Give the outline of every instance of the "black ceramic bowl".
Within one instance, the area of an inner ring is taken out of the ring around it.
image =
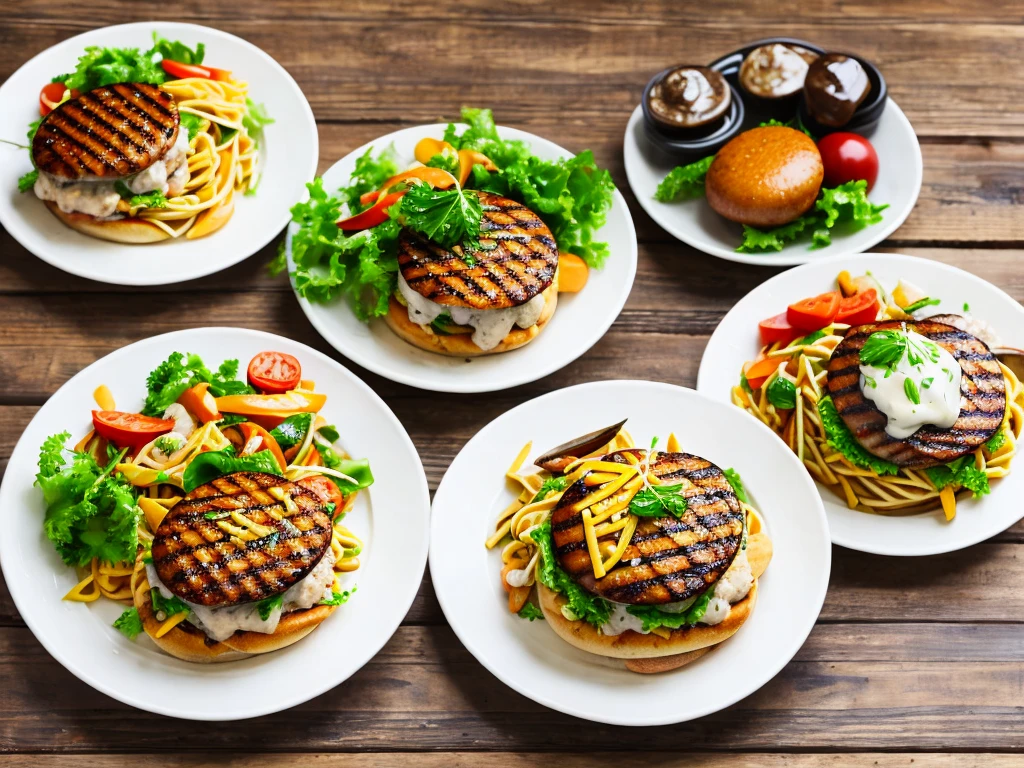
[[[746,128],[755,127],[771,119],[788,122],[796,116],[799,103],[802,101],[802,89],[787,97],[771,99],[757,96],[745,90],[739,83],[739,71],[742,63],[753,50],[762,46],[777,43],[799,46],[820,55],[827,52],[820,47],[802,40],[782,37],[758,40],[712,62],[708,67],[720,72],[741,96],[745,103],[746,119]]]
[[[730,107],[717,124],[705,132],[700,129],[672,132],[662,128],[649,112],[648,97],[651,89],[679,65],[675,65],[660,72],[650,80],[644,90],[641,103],[644,118],[645,134],[654,145],[683,162],[691,162],[715,153],[742,130],[745,119],[745,109],[743,101],[734,83],[727,80],[731,92]]]
[[[875,65],[862,57],[847,53],[843,54],[858,61],[862,65],[870,80],[871,90],[863,102],[859,105],[850,121],[846,125],[839,127],[825,126],[809,115],[805,99],[801,98],[798,115],[801,123],[816,138],[820,138],[831,133],[847,131],[869,136],[873,133],[884,111],[887,100],[887,86],[884,77]]]

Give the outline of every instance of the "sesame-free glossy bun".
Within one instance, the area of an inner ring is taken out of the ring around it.
[[[765,126],[746,131],[730,141],[717,154],[706,175],[706,197],[712,208],[727,219],[755,227],[770,228],[789,223],[807,211],[814,203],[819,193],[824,173],[821,156],[813,140],[801,131],[781,126]]]
[[[169,238],[168,234],[154,224],[138,218],[130,218],[102,220],[90,215],[81,213],[65,213],[51,200],[44,203],[55,216],[72,229],[95,238],[126,244],[147,244],[161,241]]]

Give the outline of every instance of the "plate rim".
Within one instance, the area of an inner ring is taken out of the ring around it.
[[[413,482],[419,487],[412,491],[424,507],[426,535],[420,544],[415,563],[402,569],[416,575],[414,586],[411,575],[405,598],[393,598],[405,608],[399,613],[395,612],[397,619],[375,647],[366,646],[361,654],[350,649],[349,655],[359,659],[346,676],[339,680],[311,684],[293,696],[283,695],[266,706],[251,707],[240,713],[226,713],[222,716],[205,713],[199,715],[158,702],[153,705],[132,694],[125,694],[89,669],[73,664],[39,629],[33,613],[23,611],[23,606],[31,603],[31,595],[24,591],[20,581],[9,578],[3,556],[7,549],[16,545],[9,536],[0,541],[0,568],[15,606],[31,633],[53,660],[84,683],[117,701],[143,711],[188,720],[218,722],[248,719],[276,713],[300,705],[341,685],[368,664],[395,635],[413,605],[425,574],[429,550],[430,500],[428,483],[420,455],[407,431],[392,410],[374,390],[339,362],[301,342],[260,330],[222,326],[207,326],[198,328],[182,329],[144,338],[115,350],[84,367],[56,390],[39,409],[26,426],[14,447],[8,467],[17,453],[34,450],[21,440],[38,419],[42,423],[49,400],[66,389],[71,390],[93,365],[112,357],[128,357],[136,345],[199,335],[215,336],[228,332],[270,341],[282,338],[304,349],[304,354],[319,358],[322,363],[340,370],[336,372],[376,402],[385,418],[398,428],[398,436],[421,471]],[[4,482],[0,483],[0,513],[15,502],[7,498],[17,492],[13,483],[6,482],[8,475],[5,471]]]
[[[841,265],[848,267],[851,261],[866,259],[884,259],[908,265],[926,262],[939,271],[983,285],[990,291],[1016,305],[1024,322],[1024,307],[1004,290],[984,279],[962,268],[943,262],[902,253],[864,252],[856,254],[831,256],[787,270],[766,280],[749,292],[733,305],[713,331],[702,355],[697,377],[697,390],[709,397],[724,402],[711,388],[710,377],[712,350],[726,339],[724,325],[727,317],[755,304],[751,297],[756,293],[784,285],[794,272],[809,271]],[[1006,526],[982,536],[972,535],[962,541],[938,546],[913,549],[886,546],[882,537],[865,537],[864,541],[847,538],[841,532],[837,538],[835,525],[829,527],[833,543],[844,548],[873,555],[897,557],[924,557],[952,553],[989,540],[1024,518],[1024,506],[1020,516]],[[899,519],[917,518],[930,519],[931,512],[909,516],[900,516]],[[821,486],[815,485],[823,501],[836,502],[825,495]],[[867,520],[886,517],[862,513]],[[783,440],[776,435],[785,450],[790,451]],[[825,507],[826,515],[830,515],[827,503]]]
[[[791,649],[787,650],[781,663],[769,665],[770,673],[754,687],[728,696],[727,701],[719,706],[703,706],[680,719],[677,715],[658,716],[656,709],[654,716],[625,719],[586,714],[560,702],[543,692],[524,691],[517,680],[478,652],[479,645],[465,633],[465,622],[452,620],[446,592],[436,586],[444,581],[435,578],[435,557],[441,557],[434,545],[434,536],[441,536],[441,518],[436,512],[439,498],[447,504],[446,483],[453,467],[483,433],[497,422],[524,408],[585,388],[590,389],[623,386],[638,386],[664,392],[683,391],[686,395],[718,405],[722,404],[695,389],[665,382],[634,379],[606,379],[577,384],[548,392],[519,404],[491,420],[466,443],[452,461],[438,485],[431,506],[429,568],[436,597],[448,624],[467,651],[499,681],[521,695],[552,710],[592,722],[627,727],[665,726],[688,722],[724,710],[763,688],[793,660],[817,624],[830,584],[832,557],[828,519],[817,490],[807,477],[811,496],[815,498],[814,512],[825,538],[823,550],[824,573],[817,583],[817,592],[808,603],[815,605],[814,619]],[[774,435],[764,424],[760,428]]]
[[[729,250],[711,251],[693,241],[690,235],[674,225],[665,225],[666,216],[653,199],[637,194],[634,188],[634,179],[639,170],[628,160],[626,147],[637,144],[631,137],[636,129],[636,124],[643,119],[642,105],[638,105],[630,115],[623,140],[623,160],[628,183],[642,209],[660,228],[673,238],[702,253],[731,262],[768,267],[788,267],[811,263],[820,259],[824,251],[794,250],[792,257],[782,254],[786,252],[748,254]],[[885,106],[885,111],[892,110],[893,115],[913,140],[914,154],[912,159],[916,170],[914,189],[905,208],[890,220],[887,216],[880,224],[872,226],[872,242],[865,244],[863,253],[877,246],[896,231],[905,222],[916,206],[923,184],[923,158],[920,142],[909,119],[890,95]]]
[[[567,367],[588,352],[606,335],[620,315],[632,291],[636,276],[639,249],[635,225],[630,210],[617,184],[613,194],[613,205],[620,205],[625,215],[626,235],[631,245],[629,254],[628,279],[615,309],[607,314],[607,323],[603,320],[595,325],[603,326],[593,340],[569,359],[559,358],[560,363],[542,368],[523,369],[529,371],[497,384],[469,383],[462,377],[455,375],[447,377],[444,385],[427,387],[416,379],[415,375],[396,371],[384,362],[388,359],[364,354],[350,346],[340,345],[325,331],[326,325],[319,316],[322,311],[351,311],[341,298],[324,305],[315,305],[297,293],[294,278],[289,277],[293,293],[306,317],[323,339],[338,352],[354,363],[386,379],[427,392],[470,394],[503,391],[531,383]],[[447,123],[427,123],[401,128],[364,144],[348,153],[330,166],[320,177],[329,174],[341,164],[377,145],[393,143],[396,134],[434,129],[440,132],[447,128]],[[499,125],[497,129],[499,133],[509,131],[520,135],[511,137],[528,140],[539,139],[549,144],[568,159],[577,156],[552,141],[522,129]],[[297,226],[293,221],[288,227],[284,242],[289,272],[292,268],[291,241]]]
[[[98,33],[116,29],[132,34],[143,27],[148,34],[155,30],[166,33],[184,29],[220,38],[247,49],[267,62],[299,98],[304,125],[308,132],[300,140],[311,148],[312,152],[310,167],[305,175],[310,179],[315,175],[319,161],[319,140],[316,120],[305,94],[292,75],[272,56],[246,39],[214,27],[190,22],[151,20],[101,26],[85,31],[60,41],[36,54],[19,66],[0,86],[0,104],[4,104],[5,92],[21,71],[60,48],[72,48],[76,44],[90,44],[88,38]],[[139,287],[146,286],[175,286],[220,272],[234,266],[259,252],[280,235],[290,219],[287,208],[280,214],[271,234],[257,247],[246,253],[242,250],[214,268],[199,268],[168,281],[162,278],[99,276],[79,266],[79,262],[75,260],[64,262],[54,258],[44,249],[32,249],[23,238],[24,230],[16,217],[4,217],[5,208],[0,205],[0,223],[18,244],[36,258],[63,272],[102,284]],[[111,246],[128,247],[127,244],[111,243]]]

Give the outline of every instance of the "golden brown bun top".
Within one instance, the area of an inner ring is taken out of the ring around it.
[[[330,546],[332,537],[332,522],[321,499],[306,488],[277,476],[254,472],[236,472],[216,479],[192,490],[167,513],[154,535],[152,554],[154,566],[162,582],[181,599],[207,607],[257,601],[280,594],[303,578],[319,562]],[[276,497],[276,492],[292,500],[287,505]],[[249,531],[251,536],[243,538],[237,533],[241,529]]]
[[[36,168],[68,181],[92,178],[106,180],[120,179],[142,172],[164,155],[177,139],[180,118],[173,98],[157,86],[139,83],[122,83],[97,88],[58,106],[44,118],[33,138],[32,153]]]
[[[706,190],[709,204],[720,214],[730,219],[755,226],[777,226],[797,218],[812,205],[820,189],[824,173],[821,156],[813,140],[801,131],[784,126],[766,126],[745,131],[730,141],[718,152],[706,176]]]
[[[479,247],[469,256],[459,251],[446,249],[409,229],[403,230],[399,238],[398,259],[402,275],[411,288],[429,300],[447,306],[486,309],[510,308],[524,304],[552,284],[558,264],[558,250],[550,230],[534,212],[520,203],[486,192],[470,191],[479,196],[483,209]]]

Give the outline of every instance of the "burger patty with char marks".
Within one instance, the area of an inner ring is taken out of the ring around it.
[[[929,319],[915,322],[887,321],[852,327],[848,331],[844,340],[834,349],[828,364],[828,392],[845,424],[863,447],[875,456],[906,468],[926,468],[949,462],[974,451],[992,437],[1002,424],[1006,405],[1005,379],[997,360],[983,341],[965,331]],[[943,428],[926,425],[906,439],[895,439],[885,432],[888,417],[865,397],[860,385],[860,352],[868,338],[875,332],[900,329],[905,328],[927,338],[952,355],[961,367],[961,411],[953,427]]]
[[[322,499],[310,490],[277,476],[256,472],[235,472],[193,489],[169,511],[156,532],[152,548],[153,564],[161,581],[173,594],[186,601],[210,607],[257,601],[282,593],[313,569],[332,544],[332,520]],[[277,487],[295,504],[292,511],[269,491]],[[252,531],[256,538],[238,536],[239,529]]]
[[[711,587],[729,568],[740,547],[744,528],[744,513],[732,487],[719,467],[702,458],[682,452],[657,452],[649,471],[665,485],[682,484],[681,494],[686,498],[687,507],[681,518],[668,515],[656,518],[640,517],[635,531],[619,562],[602,579],[596,579],[585,539],[581,513],[572,511],[572,506],[597,488],[586,486],[584,476],[565,491],[551,514],[553,540],[559,565],[588,591],[613,602],[640,605],[657,605],[689,599]],[[641,448],[608,454],[603,460],[626,464],[623,454],[628,452],[643,460],[647,453]],[[612,532],[598,541],[617,543],[620,532]]]

